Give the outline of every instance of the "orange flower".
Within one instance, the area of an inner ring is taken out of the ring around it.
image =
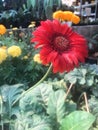
[[[75,23],[73,24],[78,24],[80,22],[80,18],[72,12],[70,11],[62,11],[60,10],[53,13],[53,18],[61,21],[65,21],[70,22],[68,21]]]
[[[73,15],[71,20],[74,24],[78,24],[80,21],[80,17],[74,14]]]
[[[2,35],[6,33],[6,27],[4,25],[0,24],[0,35]]]
[[[71,11],[64,11],[64,20],[67,21],[71,21],[73,14]]]
[[[60,10],[53,13],[53,18],[59,20],[64,21],[64,15],[63,11]]]

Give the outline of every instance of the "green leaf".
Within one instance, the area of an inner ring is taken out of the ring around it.
[[[62,120],[61,126],[60,130],[88,130],[91,126],[94,121],[95,121],[95,117],[91,114],[87,112],[83,111],[77,111],[73,112],[67,116],[66,115],[65,119]]]
[[[22,98],[21,98],[20,102],[19,106],[20,104],[20,109],[23,111],[30,111],[31,110],[35,112],[33,113],[37,112],[35,113],[40,113],[41,112],[42,113],[44,107],[44,110],[46,106],[48,101],[49,96],[52,90],[52,85],[48,85],[48,84],[43,83],[39,85],[28,93]]]
[[[3,99],[3,120],[9,119],[10,118],[14,115],[17,116],[19,112],[19,106],[18,108],[17,103],[14,107],[12,104],[20,95],[23,91],[23,86],[24,88],[23,84],[18,84],[14,85],[5,85],[1,86],[0,90],[1,88],[1,95]]]
[[[84,77],[86,75],[87,71],[87,69],[83,68],[82,67],[81,71]]]
[[[21,130],[25,130],[23,129],[28,130],[52,130],[51,125],[47,118],[48,117],[43,116],[45,117],[41,117],[40,115],[33,114],[32,116],[32,114],[28,116],[25,115],[27,114],[23,114],[22,116],[21,114],[19,118],[18,116],[18,118],[15,122],[16,129],[14,130],[19,130],[17,129]]]
[[[1,93],[4,98],[4,101],[7,102],[8,101],[10,107],[12,104],[16,99],[24,90],[23,87],[24,89],[24,85],[22,84],[17,84],[15,85],[3,85],[1,88]]]
[[[86,80],[87,83],[85,83],[89,86],[92,86],[93,85],[95,81],[94,80],[94,76],[91,76],[91,75],[87,77]]]
[[[49,96],[48,106],[47,111],[51,119],[56,120],[58,122],[62,121],[61,120],[65,115],[65,97],[64,99],[65,95],[65,93],[63,90],[59,90],[55,92],[53,90]]]
[[[86,82],[86,80],[83,76],[79,81],[80,85],[84,85]]]

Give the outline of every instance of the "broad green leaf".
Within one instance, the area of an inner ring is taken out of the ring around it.
[[[1,86],[0,90],[1,88],[1,95],[3,99],[3,120],[6,120],[12,117],[12,115],[13,115],[17,116],[19,112],[19,108],[17,104],[14,106],[12,106],[12,104],[20,95],[24,90],[23,87],[24,89],[24,85],[22,84],[18,84],[14,85],[5,85]]]
[[[61,126],[60,130],[87,130],[91,127],[93,122],[95,121],[95,117],[91,114],[87,112],[83,111],[75,111],[73,112],[67,116],[66,115],[65,119],[62,120]]]
[[[23,129],[28,130],[52,130],[51,125],[49,120],[45,115],[42,117],[39,115],[35,114],[31,115],[33,114],[29,114],[29,116],[26,115],[27,113],[20,115],[15,122],[15,127],[16,129],[14,130],[25,130]]]
[[[65,95],[65,93],[63,90],[59,90],[55,92],[53,90],[49,96],[48,106],[47,111],[48,113],[51,118],[52,119],[57,121],[58,122],[62,121],[61,120],[65,115],[65,97],[64,99]]]
[[[12,104],[24,90],[24,85],[22,84],[16,84],[14,85],[3,85],[1,88],[1,94],[3,97],[4,102],[7,102],[9,104],[10,108]]]
[[[38,113],[43,111],[43,108],[44,110],[46,106],[48,101],[49,96],[52,90],[52,85],[46,84],[44,83],[39,85],[28,93],[22,98],[21,97],[20,104],[19,105],[21,110],[24,111],[31,111],[29,110],[36,111]]]

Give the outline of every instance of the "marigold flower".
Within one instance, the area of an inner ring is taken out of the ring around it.
[[[20,47],[15,45],[14,45],[10,47],[9,47],[7,51],[9,53],[7,54],[13,57],[19,57],[21,55],[22,51]]]
[[[80,20],[79,16],[75,15],[73,12],[69,11],[57,11],[53,13],[53,18],[59,20],[63,21],[67,21],[68,22],[69,21],[75,23],[73,24],[77,24],[81,21]]]
[[[7,30],[5,26],[1,24],[0,25],[0,35],[1,35],[5,34]]]
[[[53,18],[59,20],[64,21],[64,17],[65,19],[63,11],[60,10],[53,13]]]
[[[73,15],[71,20],[74,24],[78,24],[80,21],[80,17],[74,14]]]
[[[65,11],[63,12],[64,14],[64,20],[69,21],[71,21],[73,14],[71,11]]]
[[[13,31],[18,30],[18,29],[19,28],[16,27],[12,28]]]
[[[53,68],[53,72],[55,73],[57,72],[61,72],[61,73],[65,71],[68,72],[72,70],[79,65],[80,62],[85,62],[85,59],[88,55],[88,49],[86,40],[84,37],[73,31],[71,27],[70,27],[66,24],[62,24],[57,20],[49,21],[51,20],[45,20],[47,21],[42,21],[40,26],[31,34],[33,34],[33,38],[32,38],[31,42],[37,42],[35,48],[40,48],[40,58],[42,62],[42,64],[46,65],[47,64],[52,63]]]
[[[14,33],[11,31],[8,33],[11,35]]]
[[[36,24],[31,24],[27,27],[29,28],[33,28],[35,25]]]
[[[28,60],[28,56],[26,55],[22,58],[26,60],[27,58]]]
[[[5,59],[6,61],[7,55],[6,50],[5,50],[1,48],[0,49],[0,63],[2,63]]]
[[[7,46],[1,46],[0,48],[6,50],[7,48]]]
[[[34,61],[40,64],[42,63],[41,59],[40,58],[40,54],[35,54],[35,56],[33,58]]]

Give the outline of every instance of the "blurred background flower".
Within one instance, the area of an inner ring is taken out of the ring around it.
[[[12,46],[7,49],[8,55],[9,55],[13,57],[17,57],[21,55],[22,51],[20,47],[18,46],[12,45],[14,46]]]
[[[0,48],[0,63],[1,63],[6,60],[7,56],[6,50],[2,48]]]
[[[1,24],[0,25],[0,35],[1,35],[5,34],[7,30],[5,26]]]

